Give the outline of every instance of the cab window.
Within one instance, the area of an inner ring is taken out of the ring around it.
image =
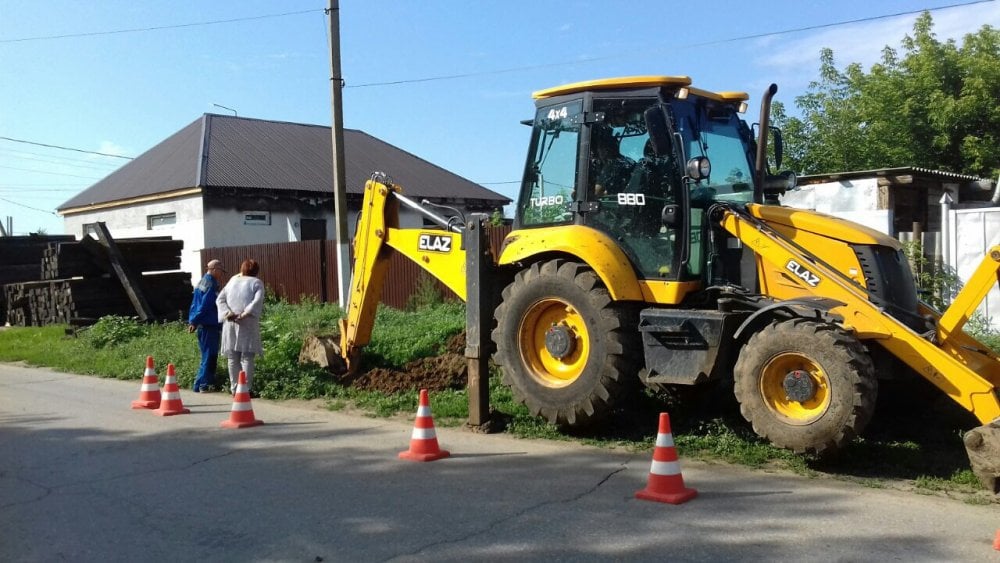
[[[521,225],[528,226],[567,223],[573,220],[574,187],[577,180],[577,153],[580,136],[580,125],[582,113],[582,100],[577,100],[539,108],[534,119],[532,136],[517,214]]]

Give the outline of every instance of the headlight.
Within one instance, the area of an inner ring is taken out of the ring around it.
[[[692,180],[699,181],[707,178],[710,176],[711,168],[711,163],[707,157],[700,156],[692,158],[687,162],[686,169],[687,174]]]

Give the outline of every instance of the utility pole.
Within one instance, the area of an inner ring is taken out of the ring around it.
[[[339,0],[328,0],[327,14],[330,22],[330,47],[331,51],[330,62],[332,102],[332,159],[335,224],[337,247],[338,304],[346,311],[349,305],[350,289],[350,252],[347,228],[346,181],[343,129],[343,105],[342,92],[344,84],[341,68],[339,23]]]

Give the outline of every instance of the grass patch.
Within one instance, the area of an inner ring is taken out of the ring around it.
[[[378,308],[371,343],[364,349],[362,361],[366,367],[397,367],[419,358],[438,355],[442,353],[449,338],[465,330],[465,304],[452,302],[427,306],[415,312],[401,311],[382,306]]]
[[[490,379],[490,403],[496,418],[504,423],[507,434],[528,439],[572,440],[593,445],[645,453],[653,451],[659,412],[670,412],[676,445],[683,458],[725,462],[757,468],[778,468],[804,475],[828,474],[878,489],[895,480],[913,484],[913,489],[934,494],[944,491],[970,494],[965,502],[990,504],[996,501],[972,493],[980,486],[968,467],[960,432],[979,423],[922,380],[882,386],[876,414],[863,439],[854,440],[838,457],[825,459],[802,456],[771,446],[756,436],[739,414],[729,383],[695,389],[669,389],[660,393],[635,389],[609,419],[590,429],[564,431],[530,414],[501,383],[501,374],[493,367]],[[0,361],[22,361],[63,371],[124,379],[141,380],[146,355],[154,355],[159,373],[164,374],[166,362],[174,363],[181,388],[192,385],[200,359],[196,338],[181,321],[147,325],[119,317],[109,317],[71,337],[64,326],[0,330]],[[256,366],[255,393],[267,399],[325,399],[330,410],[360,410],[373,417],[415,416],[418,399],[417,392],[385,394],[341,386],[317,366],[300,366],[297,361],[302,342],[310,334],[335,334],[342,311],[336,306],[307,301],[298,305],[271,301],[266,306],[261,328],[265,353]],[[450,338],[464,329],[464,306],[460,303],[435,303],[410,313],[380,307],[371,341],[362,360],[367,367],[399,367],[412,360],[441,353]],[[436,425],[459,426],[468,418],[468,395],[463,389],[430,393]],[[219,381],[226,381],[225,361],[220,358]]]

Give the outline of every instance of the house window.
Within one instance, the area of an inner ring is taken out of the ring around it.
[[[92,234],[94,239],[98,238],[97,231],[97,223],[86,223],[82,225],[82,236],[85,237]]]
[[[264,211],[248,211],[244,213],[244,225],[270,225],[271,221],[270,212]]]
[[[152,230],[168,228],[176,224],[176,213],[171,213],[148,215],[147,218],[147,229]]]

